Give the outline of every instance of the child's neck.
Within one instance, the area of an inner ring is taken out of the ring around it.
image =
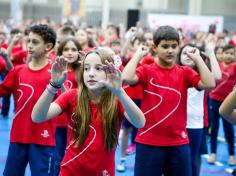
[[[45,56],[41,58],[32,58],[31,62],[29,64],[30,69],[35,70],[39,70],[48,64],[48,58]]]
[[[175,62],[170,63],[168,64],[161,61],[161,60],[157,58],[156,57],[154,62],[158,65],[163,68],[168,68],[166,69],[171,68],[175,65]]]
[[[82,46],[82,48],[83,50],[89,48],[88,43],[84,43]]]
[[[233,63],[228,63],[222,62],[224,67],[228,67]]]
[[[95,93],[89,92],[89,98],[92,102],[94,104],[99,104],[101,99],[100,93]]]

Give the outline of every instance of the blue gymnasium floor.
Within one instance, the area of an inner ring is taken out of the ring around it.
[[[228,176],[232,175],[228,172],[231,170],[232,172],[233,167],[229,167],[227,164],[228,155],[227,150],[227,146],[223,139],[222,126],[221,126],[219,134],[219,138],[217,155],[218,163],[217,161],[215,165],[209,165],[206,158],[208,157],[207,155],[203,156],[202,157],[201,176]],[[12,107],[12,103],[11,106],[11,112],[8,119],[4,119],[0,116],[0,175],[2,175],[6,160],[9,142],[9,134],[11,126],[13,114]],[[121,173],[117,172],[115,176],[133,176],[134,160],[135,154],[133,154],[127,156],[127,167],[126,172]],[[119,161],[120,154],[121,150],[120,151],[120,146],[118,146],[116,154],[116,163],[120,162]],[[31,175],[29,169],[27,168],[25,176],[29,176]]]

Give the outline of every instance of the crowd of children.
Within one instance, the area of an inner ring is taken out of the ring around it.
[[[135,161],[134,176],[140,176],[147,175],[196,176],[200,174],[199,158],[202,153],[209,153],[206,149],[206,134],[210,139],[210,156],[207,163],[214,164],[217,160],[217,138],[221,114],[223,118],[223,125],[229,153],[228,164],[235,165],[234,152],[234,132],[232,123],[236,122],[235,108],[236,102],[235,88],[236,80],[236,56],[234,39],[230,40],[221,34],[204,32],[200,31],[193,33],[169,26],[161,26],[154,30],[138,26],[131,27],[126,33],[120,28],[114,25],[108,25],[107,29],[103,31],[93,27],[84,25],[76,26],[71,23],[55,26],[48,24],[34,23],[24,28],[24,33],[21,28],[12,29],[9,35],[0,29],[0,73],[2,80],[0,84],[0,95],[2,99],[2,118],[7,118],[9,109],[11,93],[13,95],[15,110],[11,131],[9,150],[3,176],[24,175],[28,163],[32,175],[46,175],[59,176],[76,175],[99,176],[115,176],[115,171],[126,172],[126,155],[135,153]],[[120,161],[115,167],[115,152],[117,145],[121,145]],[[122,129],[121,140],[119,144],[120,129]]]

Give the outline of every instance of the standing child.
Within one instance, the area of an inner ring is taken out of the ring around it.
[[[77,88],[77,84],[78,76],[75,74],[77,73],[80,66],[80,60],[79,53],[82,49],[80,45],[77,40],[73,37],[68,37],[63,40],[60,43],[58,47],[57,54],[58,56],[62,56],[66,58],[68,63],[68,77],[65,83],[67,85],[67,89]],[[69,136],[67,133],[67,127],[68,123],[66,115],[66,113],[64,113],[58,117],[57,118],[57,123],[56,132],[55,139],[56,137],[55,157],[55,176],[59,175],[60,168],[60,164],[64,156],[66,148],[67,140],[67,136]]]
[[[186,117],[187,89],[190,87],[195,87],[199,89],[209,89],[215,86],[214,78],[202,59],[198,56],[194,49],[189,54],[199,71],[200,75],[190,68],[181,66],[175,64],[177,55],[179,50],[179,36],[177,30],[169,26],[162,26],[154,33],[154,43],[153,48],[156,53],[158,58],[155,58],[154,63],[150,65],[142,65],[135,70],[140,60],[148,51],[146,47],[140,47],[134,56],[129,62],[124,69],[122,75],[124,82],[134,85],[134,84],[141,83],[144,90],[144,94],[141,106],[146,118],[146,124],[143,128],[139,129],[136,139],[137,145],[136,149],[135,168],[135,176],[141,176],[146,175],[151,176],[172,175],[191,176],[191,165],[189,144],[188,136],[186,130]]]
[[[211,131],[210,138],[211,154],[208,160],[208,163],[213,164],[214,164],[217,159],[216,155],[217,151],[217,139],[220,119],[219,108],[221,104],[226,97],[232,90],[236,82],[236,73],[235,54],[235,49],[233,46],[227,45],[223,48],[222,60],[223,59],[221,64],[220,62],[220,66],[222,73],[222,78],[217,84],[216,88],[211,91],[209,95],[209,117],[211,120]],[[234,130],[232,124],[231,124],[224,119],[222,119],[224,132],[226,140],[228,144],[228,151],[229,155],[228,160],[228,165],[235,165],[236,163],[235,159],[234,158],[235,151],[234,150]]]
[[[108,175],[113,176],[115,175],[114,171],[115,165],[114,159],[115,155],[115,149],[117,145],[120,126],[123,112],[122,107],[124,107],[126,116],[132,124],[139,128],[144,126],[145,121],[143,113],[127,95],[121,85],[122,85],[121,74],[117,68],[113,65],[114,61],[113,57],[114,53],[107,49],[103,48],[99,48],[88,53],[85,57],[82,63],[79,75],[79,80],[78,90],[74,89],[68,91],[59,96],[59,97],[55,102],[51,103],[54,96],[58,89],[66,79],[67,62],[62,58],[58,58],[52,68],[51,77],[51,81],[37,103],[36,104],[32,113],[32,119],[36,122],[42,122],[50,119],[63,112],[67,113],[69,122],[72,127],[74,132],[66,151],[65,156],[62,162],[60,175],[93,176]]]
[[[191,155],[192,175],[193,176],[197,176],[199,175],[198,170],[198,161],[200,150],[201,144],[203,139],[204,131],[204,113],[206,102],[203,100],[207,100],[205,98],[205,91],[203,90],[199,90],[195,88],[189,88],[188,90],[187,107],[187,130],[189,138],[189,143]],[[191,45],[187,44],[180,49],[179,55],[179,59],[180,65],[182,65],[190,67],[194,69],[198,72],[199,71],[195,68],[195,64],[193,61],[190,57],[189,52],[194,49],[197,54],[195,54],[199,57],[205,58],[206,61],[206,56],[202,55],[199,49],[198,49]],[[214,45],[216,45],[212,41],[208,39],[205,43],[207,55],[209,55],[209,60],[211,68],[211,70],[216,81],[221,79],[221,71],[214,53]]]
[[[36,25],[31,27],[28,42],[28,47],[29,55],[32,59],[30,63],[21,65],[16,67],[10,71],[4,80],[0,85],[0,96],[6,96],[13,92],[16,111],[13,121],[11,131],[10,142],[7,159],[3,175],[6,176],[10,175],[15,176],[24,175],[26,166],[29,163],[31,175],[44,176],[48,175],[52,176],[53,174],[54,151],[55,141],[54,136],[55,128],[51,120],[41,124],[32,123],[31,114],[32,110],[37,100],[44,90],[50,79],[50,75],[48,71],[51,67],[46,56],[49,51],[54,47],[56,36],[55,32],[47,25]]]

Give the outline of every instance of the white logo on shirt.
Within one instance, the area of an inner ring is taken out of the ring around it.
[[[43,130],[43,133],[40,134],[45,138],[49,137],[49,134],[47,130]]]
[[[110,176],[110,175],[107,170],[103,170],[102,172],[102,176]]]
[[[186,137],[187,139],[187,134],[183,131],[181,135],[183,136],[181,137],[185,139]]]

